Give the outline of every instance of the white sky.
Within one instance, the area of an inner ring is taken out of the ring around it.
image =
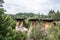
[[[4,6],[5,9],[7,10],[8,14],[16,14],[18,12],[29,12],[27,13],[32,12],[36,14],[39,13],[47,14],[49,10],[53,9],[53,10],[57,11],[55,10],[60,10],[60,0],[3,0],[5,1]]]

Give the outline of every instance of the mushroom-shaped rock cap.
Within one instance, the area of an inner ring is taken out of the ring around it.
[[[40,18],[41,21],[50,21],[50,22],[55,20],[52,18]]]
[[[24,21],[24,18],[16,18],[17,21]]]
[[[33,18],[29,19],[29,21],[39,21],[39,19],[36,19]]]

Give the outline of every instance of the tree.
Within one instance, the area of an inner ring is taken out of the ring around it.
[[[48,14],[49,19],[50,18],[54,18],[55,12],[54,10],[50,10]]]
[[[25,40],[26,36],[25,35],[27,34],[20,33],[22,32],[16,33],[14,28],[13,28],[15,24],[15,21],[10,17],[12,16],[6,15],[5,16],[3,9],[0,9],[0,14],[1,12],[0,17],[0,40],[15,40],[19,39],[20,40]]]
[[[13,31],[13,29],[12,29],[14,22],[9,15],[4,15],[4,9],[0,9],[0,40],[4,40],[7,39],[8,35],[12,35],[11,31],[12,33]]]
[[[58,9],[54,16],[54,19],[58,21],[60,20],[60,13]]]

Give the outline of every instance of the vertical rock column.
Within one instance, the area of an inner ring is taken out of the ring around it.
[[[40,19],[29,19],[30,27],[28,33],[28,39],[31,40],[29,39],[31,32],[31,31],[33,28],[34,26],[35,28],[37,24],[39,20]]]
[[[41,23],[42,21],[41,25],[46,31],[51,25],[54,20],[50,18],[43,18],[45,19],[41,19]]]
[[[15,28],[17,32],[19,31],[24,32],[29,31],[27,30],[29,29],[25,28],[24,23],[24,19],[20,18],[17,18],[16,21],[16,28]]]

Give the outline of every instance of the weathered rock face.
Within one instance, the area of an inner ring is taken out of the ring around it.
[[[51,26],[52,22],[42,22],[41,25],[43,28],[47,30],[47,29]]]
[[[28,38],[28,40],[31,40],[30,37],[31,32],[34,26],[35,28],[38,23],[38,19],[29,19],[30,25],[29,23],[30,27],[29,30],[27,34]]]
[[[23,33],[28,31],[28,29],[24,27],[20,27],[19,29],[16,25],[16,31],[19,32],[19,31],[23,32]]]
[[[16,24],[16,28],[15,28],[17,32],[21,31],[22,32],[27,32],[28,30],[29,29],[25,28],[24,24],[24,20],[20,19],[17,19]]]
[[[46,30],[50,27],[54,20],[55,19],[49,18],[43,18],[45,19],[41,19],[41,26]]]

